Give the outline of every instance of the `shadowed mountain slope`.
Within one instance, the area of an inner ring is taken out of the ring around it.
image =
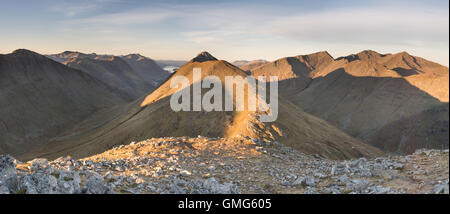
[[[86,54],[75,52],[64,52],[59,54],[51,55],[49,57],[70,67],[84,71],[103,82],[114,88],[116,88],[124,93],[128,96],[130,101],[148,93],[155,88],[155,81],[147,82],[145,78],[139,74],[143,73],[144,68],[134,69],[123,58],[119,57],[106,55]],[[132,59],[127,59],[128,61],[133,62],[133,66],[136,66],[137,62]]]
[[[233,64],[238,67],[242,70],[247,71],[249,71],[265,64],[269,62],[265,60],[256,60],[248,61],[244,60],[240,60],[238,61],[234,61]]]
[[[14,155],[27,152],[45,144],[47,140],[61,133],[100,109],[106,108],[118,104],[122,104],[126,101],[118,96],[119,92],[84,72],[70,68],[36,53],[26,50],[17,50],[10,54],[0,55],[0,153],[6,153]]]
[[[169,72],[166,72],[168,71],[162,69],[155,61],[147,57],[145,57],[139,54],[128,54],[130,55],[121,56],[121,58],[127,62],[136,73],[140,76],[146,81],[150,83],[155,87],[163,81],[169,76]]]

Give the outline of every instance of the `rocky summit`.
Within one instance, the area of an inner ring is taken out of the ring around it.
[[[222,138],[210,138],[199,136],[195,138],[189,137],[178,137],[154,138],[143,141],[115,147],[103,153],[77,160],[67,157],[63,157],[50,161],[46,159],[36,159],[26,162],[21,162],[8,155],[0,155],[0,193],[6,194],[71,193],[101,194],[110,193],[127,193],[212,194],[261,193],[349,194],[360,193],[366,194],[413,193],[449,194],[449,150],[418,150],[414,153],[406,156],[392,156],[346,160],[329,160],[314,154],[306,154],[277,142],[266,142],[246,137]]]

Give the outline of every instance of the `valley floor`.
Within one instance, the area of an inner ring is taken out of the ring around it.
[[[116,147],[101,154],[78,160],[74,160],[69,157],[61,158],[49,162],[44,159],[37,159],[24,163],[18,161],[7,155],[0,156],[0,193],[170,193],[293,193],[304,193],[308,194],[321,193],[345,194],[358,193],[366,194],[379,193],[449,193],[449,150],[418,150],[413,155],[401,156],[380,157],[373,159],[360,159],[341,161],[324,159],[316,155],[307,155],[275,142],[266,143],[244,138],[208,138],[199,136],[198,138],[183,137],[179,138],[158,138]]]

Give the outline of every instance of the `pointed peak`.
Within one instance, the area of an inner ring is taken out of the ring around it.
[[[321,56],[325,56],[333,58],[329,52],[325,50],[323,51],[321,51],[310,54],[307,55],[311,56],[315,56],[313,55]]]
[[[205,51],[199,54],[189,62],[200,62],[213,61],[217,61],[218,59],[213,56],[209,53]]]

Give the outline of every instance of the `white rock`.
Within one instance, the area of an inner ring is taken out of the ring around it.
[[[180,175],[184,176],[188,176],[192,175],[192,173],[186,170],[182,170],[181,172],[180,170]]]

